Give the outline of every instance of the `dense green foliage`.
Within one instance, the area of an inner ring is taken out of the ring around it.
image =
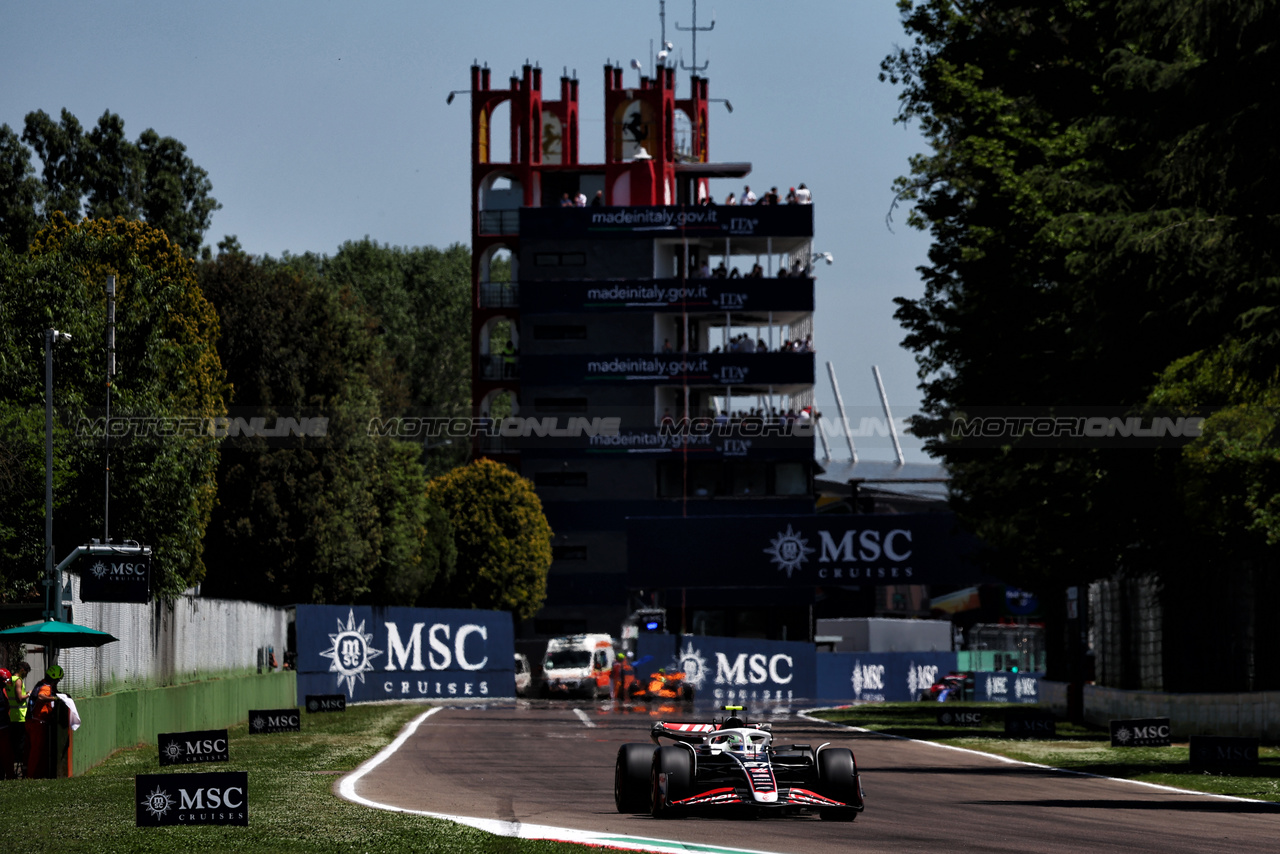
[[[87,133],[76,117],[64,109],[58,122],[41,110],[27,114],[21,139],[6,125],[0,125],[0,241],[19,252],[25,250],[41,223],[49,222],[58,210],[74,222],[84,216],[90,219],[116,218],[142,219],[165,232],[190,258],[197,254],[213,213],[221,206],[210,194],[212,186],[205,171],[193,163],[182,143],[148,128],[134,142],[125,137],[123,119],[107,110]],[[30,160],[33,150],[42,163],[38,178]]]
[[[470,414],[470,252],[464,247],[456,244],[442,251],[432,247],[403,248],[377,244],[367,238],[344,243],[333,256],[287,256],[284,262],[292,267],[311,270],[355,294],[373,323],[387,353],[392,359],[391,386],[383,389],[384,413],[415,417],[450,417]],[[436,476],[464,462],[470,450],[466,442],[426,436],[423,444],[430,449],[425,458],[429,473]]]
[[[885,59],[885,76],[902,86],[902,119],[919,121],[933,150],[912,161],[912,174],[898,183],[903,199],[915,202],[911,221],[934,235],[922,299],[899,301],[898,317],[909,332],[905,344],[917,353],[927,416],[917,427],[951,469],[956,506],[965,521],[993,547],[989,560],[1009,581],[1033,587],[1073,583],[1118,572],[1159,572],[1167,581],[1202,569],[1196,558],[1223,543],[1187,543],[1187,528],[1221,530],[1223,518],[1202,526],[1208,505],[1227,513],[1236,553],[1249,556],[1275,539],[1268,518],[1274,476],[1232,462],[1241,448],[1271,460],[1278,442],[1271,424],[1217,416],[1206,423],[1206,436],[1184,449],[1138,450],[1116,447],[1034,450],[1016,438],[997,448],[976,448],[949,435],[950,416],[987,407],[1104,407],[1137,412],[1147,405],[1251,405],[1271,395],[1279,334],[1273,318],[1280,269],[1274,248],[1277,151],[1278,8],[1271,4],[1080,0],[1039,3],[929,1],[901,4],[914,44]],[[1209,364],[1240,378],[1233,395],[1203,394]],[[1231,511],[1227,497],[1239,485],[1253,496]],[[1199,488],[1180,488],[1191,477]]]
[[[551,530],[531,482],[492,460],[482,458],[429,481],[427,494],[444,508],[452,521],[458,561],[453,576],[437,584],[428,594],[432,606],[509,610],[519,619],[531,618],[545,601],[547,576],[551,561]]]
[[[107,275],[117,276],[117,373],[111,388],[112,421],[131,428],[111,445],[110,533],[115,540],[131,539],[154,546],[153,588],[164,594],[179,591],[203,578],[202,541],[213,505],[217,442],[193,429],[161,439],[152,428],[166,419],[208,419],[224,414],[229,387],[214,344],[219,332],[217,316],[197,285],[193,265],[162,232],[143,223],[116,219],[72,223],[56,214],[49,228],[38,234],[27,255],[0,248],[0,420],[5,426],[0,453],[12,461],[0,483],[0,597],[30,599],[43,568],[45,330],[52,327],[72,335],[72,341],[54,349],[54,404],[57,413],[55,539],[56,555],[103,535],[105,445],[100,425],[107,399],[104,341]]]
[[[225,331],[219,347],[235,390],[232,412],[267,418],[324,419],[322,435],[228,438],[218,473],[219,506],[207,540],[213,572],[205,589],[217,595],[279,603],[365,602],[412,606],[438,575],[452,569],[451,539],[445,514],[424,496],[425,475],[419,445],[371,434],[369,423],[400,403],[402,381],[375,325],[358,296],[348,287],[303,265],[250,258],[229,241],[215,260],[201,264],[201,285],[218,310]]]

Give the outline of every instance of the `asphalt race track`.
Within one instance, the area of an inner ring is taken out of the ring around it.
[[[975,754],[857,732],[780,713],[760,717],[773,722],[775,738],[782,743],[834,743],[854,750],[866,795],[866,811],[852,824],[822,822],[816,817],[749,819],[695,818],[656,820],[646,815],[619,815],[614,808],[612,788],[615,753],[622,742],[648,740],[649,727],[659,714],[643,707],[615,710],[610,702],[576,704],[556,701],[499,701],[484,707],[447,707],[429,717],[396,752],[355,783],[355,793],[363,799],[404,809],[681,841],[695,844],[801,854],[847,854],[851,852],[1187,852],[1232,854],[1280,850],[1280,806],[1195,795],[1016,764]],[[713,712],[701,710],[694,716],[675,711],[661,715],[668,720],[706,720]]]

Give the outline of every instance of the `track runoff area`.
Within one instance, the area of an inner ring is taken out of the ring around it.
[[[1280,808],[1267,802],[1207,794],[1028,763],[966,749],[891,736],[817,719],[810,711],[781,713],[791,723],[830,732],[832,741],[853,737],[867,795],[867,812],[845,830],[844,841],[866,851],[880,850],[868,833],[877,825],[903,826],[912,811],[920,828],[918,841],[944,842],[957,815],[938,812],[941,808],[959,809],[976,827],[997,818],[1005,827],[992,829],[1003,840],[973,850],[1078,850],[1081,844],[1092,850],[1173,850],[1186,843],[1194,847],[1180,850],[1263,850],[1253,845],[1259,840],[1280,838]],[[414,749],[405,747],[434,716],[449,711],[477,714],[510,712],[522,706],[546,720],[557,720],[580,736],[617,745],[646,739],[652,718],[637,713],[619,717],[608,702],[577,707],[566,703],[499,702],[437,705],[417,717],[384,749],[337,783],[334,790],[345,799],[372,808],[445,819],[501,836],[570,842],[621,850],[759,854],[787,854],[829,847],[810,835],[836,826],[799,819],[792,821],[735,822],[709,819],[724,826],[723,840],[665,839],[643,835],[464,814],[471,811],[466,803],[439,804],[445,809],[421,809],[441,802],[429,790],[409,798],[401,794],[408,783],[397,780],[399,786],[378,785],[379,772],[384,777]],[[1034,779],[1015,783],[1016,799],[982,782],[988,772],[978,770],[976,779],[945,783],[953,789],[934,802],[922,784],[922,771],[944,778],[974,771],[955,767],[974,762],[1028,772]],[[884,761],[895,743],[908,745],[925,758],[903,779],[906,787],[885,785],[892,772]],[[698,826],[664,822],[644,829],[685,837]],[[641,818],[608,816],[594,808],[596,826],[617,825],[619,818],[640,823]],[[597,780],[612,813],[612,762],[608,777]],[[701,709],[696,713],[674,712],[667,720],[701,720],[709,714]],[[1109,786],[1106,794],[1071,790],[1090,781]],[[506,730],[507,749],[517,749],[524,737],[519,730]],[[786,825],[786,836],[756,833],[753,828]],[[1091,839],[1094,827],[1110,827],[1108,839]],[[530,781],[530,786],[557,787],[549,776]],[[570,773],[580,778],[592,777],[598,769],[591,766]],[[1046,811],[1065,821],[1047,825]],[[762,709],[761,720],[782,721]],[[895,838],[895,846],[914,838],[906,834]],[[480,757],[474,757],[474,768],[484,768]],[[549,737],[574,737],[571,731]]]

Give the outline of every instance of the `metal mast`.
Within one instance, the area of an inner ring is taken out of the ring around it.
[[[676,21],[675,28],[680,31],[692,32],[692,42],[693,64],[688,66],[681,61],[681,67],[685,70],[697,73],[707,68],[709,61],[699,66],[697,62],[696,45],[697,32],[702,31],[706,32],[713,30],[715,25],[714,16],[709,26],[701,28],[697,27],[697,0],[692,0],[692,10],[693,18],[691,27],[683,27]]]

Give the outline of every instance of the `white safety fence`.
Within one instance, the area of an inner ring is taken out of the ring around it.
[[[92,696],[120,690],[171,685],[219,676],[265,671],[271,667],[270,654],[274,653],[277,664],[283,664],[289,617],[288,609],[249,602],[204,598],[189,594],[148,604],[86,603],[79,599],[79,577],[68,572],[72,591],[70,620],[115,636],[118,640],[98,648],[71,648],[59,650],[58,661],[65,671],[61,689],[72,696]],[[31,684],[41,676],[47,663],[42,655],[29,651],[27,659],[32,668]]]

